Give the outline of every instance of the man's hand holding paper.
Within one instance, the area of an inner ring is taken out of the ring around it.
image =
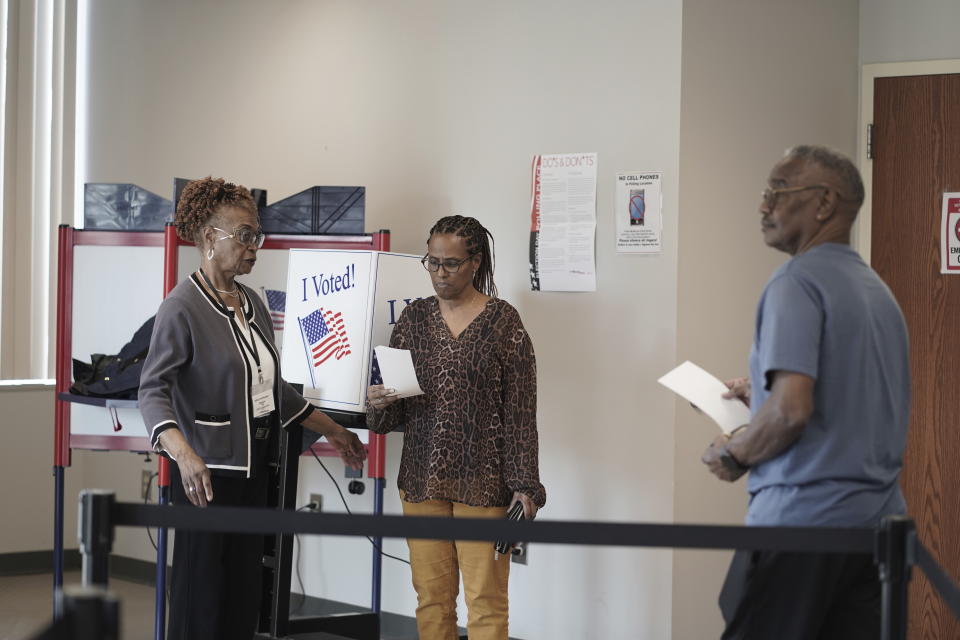
[[[701,411],[713,419],[727,435],[739,427],[749,423],[751,417],[748,405],[749,397],[749,384],[742,380],[733,380],[729,386],[691,362],[687,361],[660,378],[658,382],[685,398]]]

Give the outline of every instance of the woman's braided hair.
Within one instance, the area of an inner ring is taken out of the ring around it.
[[[243,186],[226,182],[221,178],[214,179],[209,177],[190,181],[183,190],[178,201],[174,221],[178,235],[182,240],[200,245],[200,232],[216,214],[221,207],[228,206],[247,210],[257,216],[258,208],[249,190]]]
[[[497,297],[497,289],[493,279],[494,268],[493,235],[474,218],[457,215],[440,218],[430,230],[430,237],[436,234],[450,234],[465,238],[467,251],[471,257],[477,254],[481,254],[481,262],[474,275],[473,286],[480,292],[495,298]]]

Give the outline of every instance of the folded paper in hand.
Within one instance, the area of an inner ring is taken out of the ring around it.
[[[420,388],[412,360],[411,352],[408,350],[391,348],[386,346],[375,346],[375,353],[385,388],[393,388],[396,392],[396,397],[403,398],[424,394]]]
[[[686,361],[660,378],[658,382],[683,397],[716,422],[725,433],[729,433],[735,429],[750,422],[751,416],[750,409],[739,399],[725,399],[721,396],[729,390],[724,383],[694,363]]]

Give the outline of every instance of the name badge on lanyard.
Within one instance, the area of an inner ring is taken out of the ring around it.
[[[228,308],[205,272],[201,269],[199,273],[210,288],[220,305],[221,311],[230,317],[229,322],[231,329],[241,345],[241,351],[245,351],[252,356],[257,370],[252,381],[251,392],[254,418],[260,418],[269,414],[275,410],[275,404],[273,392],[273,378],[263,378],[262,369],[257,340],[248,320],[246,329],[249,336],[245,336],[238,326],[238,317],[243,314],[246,303],[246,293],[238,288],[241,294],[239,309]],[[259,432],[255,437],[260,438]],[[271,357],[268,353],[266,357]]]
[[[273,391],[273,384],[271,379],[264,379],[261,384],[255,377],[252,387],[252,399],[254,414],[254,418],[259,418],[267,415],[275,410],[275,405]]]

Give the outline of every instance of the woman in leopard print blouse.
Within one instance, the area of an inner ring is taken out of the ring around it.
[[[545,490],[539,479],[536,416],[536,365],[532,344],[514,307],[496,297],[489,232],[473,218],[449,215],[432,227],[423,263],[429,273],[437,296],[415,301],[405,308],[393,330],[389,346],[410,350],[423,395],[397,400],[391,390],[378,385],[369,388],[367,422],[371,430],[383,434],[403,425],[406,430],[398,481],[405,515],[502,518],[514,501],[521,501],[526,519],[532,519],[545,502]],[[507,640],[509,558],[495,558],[492,542],[408,540],[414,586],[418,594],[417,622],[422,640],[457,638],[456,599],[462,573],[468,612],[468,633],[471,640]]]

